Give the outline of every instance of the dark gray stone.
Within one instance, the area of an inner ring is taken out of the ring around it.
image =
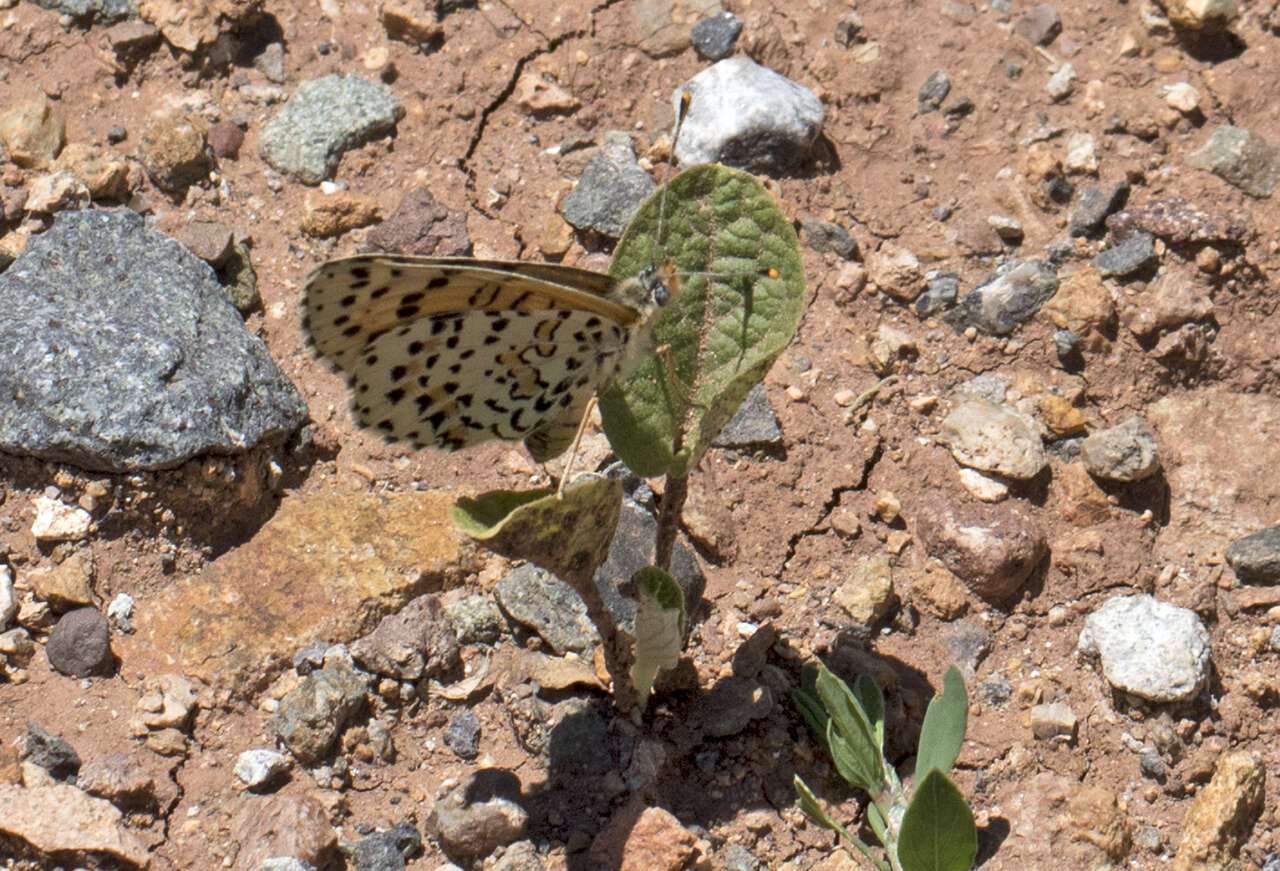
[[[1041,260],[1014,261],[964,297],[956,308],[947,314],[945,319],[959,330],[973,325],[984,332],[996,335],[1005,335],[1032,316],[1056,293],[1059,283],[1057,273],[1051,264]]]
[[[261,340],[249,333],[208,265],[174,240],[147,227],[133,211],[59,212],[51,229],[33,238],[25,253],[0,276],[0,308],[9,313],[0,324],[0,416],[0,450],[112,473],[172,467],[202,453],[239,453],[264,440],[283,438],[307,420],[306,403],[272,360]]]
[[[501,579],[494,589],[494,595],[502,609],[516,622],[533,630],[559,655],[572,651],[580,653],[588,653],[600,639],[587,614],[585,604],[570,585],[543,569],[526,563],[514,569]]]
[[[656,519],[648,510],[629,499],[624,499],[616,532],[606,561],[596,573],[594,580],[617,625],[629,632],[634,632],[635,601],[621,594],[619,587],[630,580],[636,571],[651,564],[657,529]],[[677,540],[672,557],[670,574],[683,590],[686,613],[693,612],[705,591],[705,579],[693,554],[682,541]]]
[[[477,716],[470,711],[464,711],[452,717],[444,734],[444,743],[460,758],[466,760],[475,759],[478,755],[478,747],[481,730],[481,725]]]
[[[1154,238],[1148,233],[1139,233],[1119,244],[1099,253],[1094,259],[1094,265],[1103,277],[1124,277],[1151,270],[1155,268],[1157,261],[1154,245]]]
[[[858,252],[858,244],[845,228],[835,223],[819,219],[812,216],[801,216],[798,221],[805,243],[813,250],[819,253],[831,252],[845,259],[854,259]]]
[[[712,442],[715,447],[739,448],[776,445],[782,442],[782,435],[776,414],[762,384],[756,384],[748,393],[731,419]]]
[[[612,238],[620,236],[638,207],[658,187],[650,176],[637,162],[629,135],[620,131],[609,131],[589,161],[579,180],[563,201],[562,215],[569,224],[579,229],[590,229]]]
[[[942,69],[935,69],[929,75],[919,89],[917,94],[918,104],[917,111],[921,114],[936,111],[949,93],[951,85],[946,71]]]
[[[72,781],[81,768],[81,759],[71,745],[59,736],[48,732],[32,721],[26,721],[27,731],[23,753],[24,759],[37,765],[47,771],[52,778],[61,781]]]
[[[406,867],[406,860],[422,851],[422,839],[416,827],[410,821],[405,820],[388,830],[372,834],[363,838],[356,844],[352,854],[352,863],[357,871],[403,871]]]
[[[295,757],[305,764],[319,762],[328,754],[347,725],[364,706],[368,685],[368,677],[357,671],[348,663],[336,657],[329,657],[329,664],[304,678],[298,686],[284,697],[272,719],[273,730]]]
[[[835,38],[838,44],[846,48],[854,44],[865,41],[864,23],[860,15],[855,11],[848,11],[838,19],[835,26]]]
[[[1090,236],[1095,235],[1103,229],[1105,220],[1108,216],[1122,208],[1127,200],[1130,188],[1126,180],[1107,188],[1092,186],[1083,191],[1079,202],[1069,221],[1068,230],[1071,237]]]
[[[263,130],[259,148],[260,156],[274,168],[309,184],[318,184],[335,170],[343,152],[391,131],[405,111],[388,86],[351,74],[332,74],[302,83],[280,112],[267,123]]]
[[[1257,532],[1233,542],[1226,551],[1226,559],[1242,582],[1256,584],[1280,584],[1280,526],[1274,526]]]
[[[46,655],[51,666],[60,673],[76,677],[84,677],[109,672],[112,661],[109,639],[108,619],[93,607],[84,607],[70,611],[60,618],[50,634],[46,647]]]
[[[703,58],[714,61],[722,60],[733,53],[735,43],[743,27],[742,20],[728,10],[701,20],[694,25],[690,34],[690,41],[696,52]]]
[[[1055,176],[1047,181],[1047,190],[1050,198],[1057,203],[1068,203],[1075,192],[1075,185],[1064,178],[1060,176]]]

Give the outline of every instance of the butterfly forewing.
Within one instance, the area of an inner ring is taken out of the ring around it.
[[[308,275],[304,303],[304,327],[319,353],[347,371],[349,362],[370,338],[416,319],[444,313],[474,310],[493,311],[544,311],[552,309],[585,310],[622,324],[633,325],[639,316],[635,309],[609,300],[605,295],[617,282],[604,274],[547,264],[476,260],[465,258],[418,258],[387,255],[365,255],[329,261]]]
[[[314,270],[306,281],[304,328],[317,350],[347,375],[352,408],[357,420],[387,438],[457,450],[489,439],[524,440],[537,460],[549,459],[565,449],[590,397],[614,376],[644,315],[631,306],[607,297],[619,284],[606,275],[547,264],[369,255],[332,261]]]

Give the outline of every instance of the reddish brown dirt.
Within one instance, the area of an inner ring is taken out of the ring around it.
[[[1264,277],[1278,259],[1274,200],[1254,200],[1182,161],[1218,123],[1230,122],[1280,142],[1270,85],[1280,77],[1278,37],[1260,25],[1261,3],[1237,26],[1247,45],[1238,56],[1206,58],[1143,30],[1138,3],[1058,4],[1066,30],[1045,54],[1034,49],[985,7],[965,22],[920,5],[862,4],[863,29],[881,52],[865,62],[835,40],[838,3],[736,5],[752,56],[814,90],[825,101],[828,159],[806,175],[771,183],[788,216],[814,215],[846,226],[866,255],[887,239],[916,252],[925,265],[959,272],[962,293],[991,273],[1000,244],[986,223],[988,214],[1017,214],[1027,232],[1020,251],[1034,257],[1065,234],[1066,209],[1018,204],[1027,137],[1043,123],[1094,133],[1104,181],[1133,180],[1132,202],[1175,196],[1220,213],[1245,215],[1258,231],[1244,251],[1225,255],[1235,274],[1209,280],[1218,328],[1207,365],[1166,368],[1121,327],[1105,351],[1085,353],[1083,409],[1092,422],[1115,422],[1175,391],[1275,392],[1275,292]],[[841,263],[805,248],[810,301],[796,341],[764,381],[785,435],[778,453],[712,452],[691,482],[703,519],[719,532],[715,560],[706,560],[708,617],[690,643],[705,686],[721,673],[738,642],[736,622],[770,616],[799,661],[844,645],[832,591],[866,555],[893,549],[900,596],[907,602],[928,561],[910,537],[916,511],[937,499],[964,500],[950,455],[931,440],[944,406],[911,406],[979,373],[1029,371],[1045,381],[1058,372],[1048,320],[1036,317],[1009,340],[964,335],[866,290],[850,300],[834,285]],[[387,38],[371,4],[344,4],[339,22],[320,16],[316,4],[268,0],[287,45],[284,89],[339,69],[377,76],[365,63],[385,49],[395,71],[392,87],[408,111],[395,134],[346,154],[335,176],[392,212],[406,190],[424,184],[446,205],[465,214],[477,255],[529,259],[583,162],[546,155],[552,144],[614,128],[630,130],[641,153],[671,122],[668,94],[705,65],[691,50],[654,60],[637,47],[636,3],[484,4],[445,16],[441,47],[426,54]],[[1112,589],[1152,590],[1166,564],[1157,554],[1161,493],[1126,489],[1088,529],[1106,548],[1077,542],[1081,530],[1063,517],[1074,501],[1054,484],[1033,483],[1013,494],[1033,509],[1055,549],[1050,562],[1009,612],[969,598],[969,614],[991,634],[976,682],[1000,675],[1018,690],[1013,703],[974,707],[957,779],[989,832],[988,870],[1029,866],[999,852],[1000,831],[1045,821],[1012,809],[1019,782],[1041,771],[1063,774],[1121,797],[1131,825],[1152,824],[1174,846],[1197,783],[1180,776],[1163,785],[1143,778],[1120,736],[1141,733],[1149,720],[1184,725],[1191,756],[1222,745],[1256,751],[1274,772],[1278,763],[1275,706],[1235,692],[1229,717],[1202,705],[1171,711],[1118,706],[1096,673],[1072,655],[1083,618]],[[227,117],[250,119],[239,159],[219,162],[230,200],[198,187],[180,204],[141,181],[159,228],[173,230],[190,219],[217,220],[250,238],[264,308],[247,319],[312,408],[315,463],[286,471],[285,494],[376,489],[525,487],[538,469],[512,445],[491,444],[457,456],[391,447],[350,424],[340,381],[305,352],[298,319],[301,278],[320,260],[358,250],[361,232],[319,243],[298,230],[308,187],[290,181],[273,194],[256,147],[263,122],[278,110],[248,101],[236,83],[269,84],[252,66],[201,76],[163,46],[125,77],[111,71],[102,27],[62,26],[57,15],[24,2],[0,12],[0,107],[48,93],[67,120],[67,141],[105,143],[107,128],[123,124],[131,135],[113,150],[131,158],[150,112],[199,91]],[[728,839],[743,842],[767,868],[809,868],[832,844],[789,807],[792,770],[814,777],[814,748],[789,710],[769,720],[774,732],[726,741],[714,790],[689,756],[687,778],[673,778],[661,802],[712,844],[711,868]],[[233,853],[226,812],[236,795],[227,772],[238,750],[271,744],[267,713],[208,697],[175,777],[182,796],[168,817],[142,830],[161,868],[214,868]],[[164,475],[132,509],[136,530],[91,540],[102,600],[126,590],[140,602],[252,537],[272,507],[234,518],[181,510],[188,526],[170,527],[163,512],[200,478],[197,465]],[[143,678],[124,661],[117,677],[85,683],[53,674],[38,655],[22,684],[0,685],[0,740],[18,742],[29,719],[59,730],[87,760],[133,745],[127,724]],[[874,637],[856,662],[902,690],[897,711],[914,720],[952,658],[944,644],[956,625],[924,613]],[[328,796],[335,823],[389,825],[442,782],[476,767],[410,749],[394,765],[367,769],[352,790]],[[47,465],[6,458],[0,542],[20,572],[54,559],[30,537],[31,499],[59,475]],[[834,394],[873,386],[867,342],[883,322],[912,333],[920,353],[864,415],[847,424]],[[1237,641],[1268,625],[1265,614],[1221,612],[1212,624],[1216,672],[1226,684],[1239,667],[1274,669],[1274,654],[1254,654]],[[500,704],[479,702],[487,764],[514,770],[527,786],[545,778],[540,762],[519,749]],[[576,112],[532,118],[509,95],[520,69],[556,80],[580,101]],[[1067,700],[1083,724],[1073,747],[1032,740],[1023,704],[1046,697]],[[940,113],[916,115],[916,89],[939,66],[976,109],[951,131]],[[1255,868],[1274,849],[1277,809],[1272,791],[1239,865]],[[1158,98],[1159,85],[1183,79],[1198,87],[1204,119],[1185,120]],[[1210,601],[1232,585],[1230,571],[1210,561],[1175,567]],[[1045,93],[1051,58],[1069,59],[1080,75],[1075,96],[1057,105]],[[396,746],[409,749],[439,738],[444,719],[425,716],[396,726]],[[904,507],[896,527],[873,519],[874,502],[892,492]],[[1112,115],[1152,130],[1152,138],[1103,134]],[[577,242],[563,262],[600,267],[606,258]],[[411,869],[438,868],[443,854],[430,842]],[[1130,868],[1162,868],[1165,860],[1134,848]],[[6,164],[5,184],[21,189],[35,175]],[[567,867],[561,843],[552,845],[547,868]],[[603,821],[591,817],[568,826],[594,835]],[[949,223],[934,220],[933,207],[958,204]],[[1065,623],[1046,619],[1054,604],[1068,605]],[[1138,52],[1120,55],[1125,33],[1137,38]],[[1022,75],[1011,79],[1000,61],[1019,63]],[[321,58],[313,47],[328,41],[339,49]],[[429,755],[434,768],[421,779],[415,769]],[[838,811],[853,819],[857,803],[847,798]]]

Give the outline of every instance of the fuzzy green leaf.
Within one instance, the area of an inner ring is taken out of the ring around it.
[[[648,266],[672,261],[682,287],[678,300],[667,306],[654,330],[653,345],[657,351],[633,373],[600,395],[600,408],[605,431],[614,450],[633,471],[648,478],[664,474],[686,477],[746,396],[793,337],[804,305],[805,289],[799,245],[793,228],[766,190],[748,173],[713,164],[693,167],[668,182],[665,204],[660,190],[642,205],[618,243],[609,271],[616,277],[634,276]]]
[[[642,707],[647,699],[658,670],[677,666],[684,639],[685,608],[683,592],[678,583],[665,572],[657,567],[648,566],[640,569],[631,577],[636,596],[634,663],[631,670],[632,682],[637,692],[638,702]]]
[[[943,680],[943,693],[930,700],[921,729],[915,772],[917,782],[927,774],[930,769],[936,769],[944,773],[949,772],[960,752],[966,728],[968,703],[964,681],[958,669],[953,666],[945,674]]]
[[[902,871],[967,871],[972,867],[978,848],[976,828],[972,814],[960,791],[940,769],[933,767],[917,785],[904,815],[898,838],[897,853]]]

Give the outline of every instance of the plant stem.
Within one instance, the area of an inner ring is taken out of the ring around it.
[[[668,475],[661,502],[659,507],[655,548],[655,565],[669,573],[674,546],[680,523],[683,508],[688,492],[688,478],[676,477]]]

